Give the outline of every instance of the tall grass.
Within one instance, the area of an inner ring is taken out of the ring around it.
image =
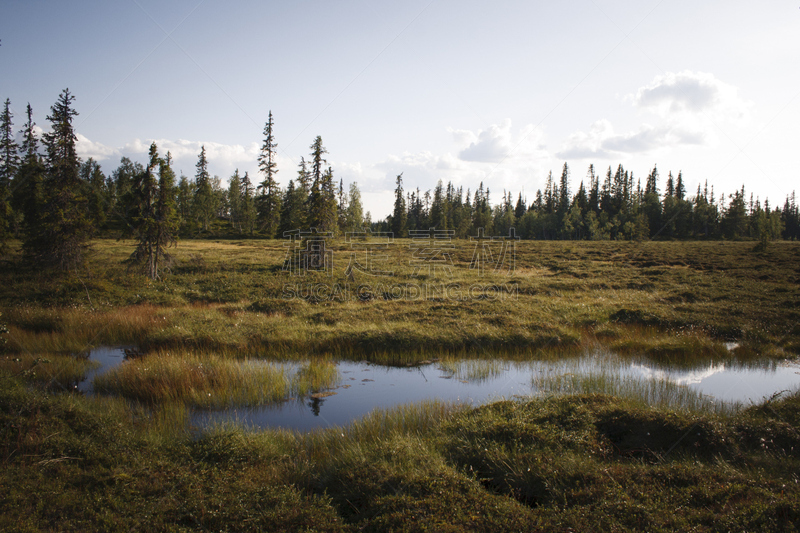
[[[13,354],[0,357],[0,372],[8,375],[22,377],[28,381],[33,382],[54,390],[70,390],[76,387],[79,382],[83,380],[89,371],[98,367],[99,363],[89,360],[85,357],[78,357],[57,353],[40,353],[35,355],[25,354]]]
[[[292,382],[292,391],[297,394],[302,395],[318,393],[326,389],[330,389],[336,386],[341,380],[341,375],[333,362],[326,360],[312,360],[299,368],[293,377]]]
[[[5,315],[8,321],[8,349],[13,352],[33,354],[48,353],[83,353],[93,347],[101,345],[136,344],[147,337],[156,326],[166,321],[166,315],[164,310],[152,305],[138,305],[106,311],[90,311],[72,308],[45,308],[22,306],[7,311]]]
[[[238,361],[211,355],[163,352],[132,360],[96,378],[94,382],[95,392],[112,393],[151,404],[176,402],[211,408],[235,405],[257,405],[280,401],[286,397],[290,389],[290,382],[284,369],[276,364],[252,360]]]
[[[447,357],[438,362],[441,369],[451,374],[454,378],[459,380],[480,383],[492,379],[501,375],[507,370],[508,363],[502,360],[494,359],[468,359],[464,360],[451,357]]]
[[[100,393],[115,394],[151,405],[177,403],[203,408],[219,408],[235,406],[256,406],[281,402],[293,395],[305,395],[317,393],[334,387],[339,383],[341,376],[335,364],[328,360],[310,360],[292,372],[287,366],[262,360],[248,359],[240,360],[216,354],[206,354],[181,351],[168,352],[164,351],[131,360],[94,378],[94,390]]]
[[[629,399],[639,403],[643,406],[676,409],[697,413],[733,414],[740,411],[743,407],[740,403],[716,402],[709,397],[684,385],[678,384],[668,379],[655,377],[647,378],[622,375],[616,370],[597,370],[587,374],[569,373],[550,374],[544,373],[532,377],[532,386],[540,396],[554,395],[599,394]]]

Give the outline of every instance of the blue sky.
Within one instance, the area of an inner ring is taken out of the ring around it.
[[[795,2],[648,1],[497,2],[409,0],[404,2],[322,1],[277,2],[197,0],[164,3],[151,0],[90,1],[3,0],[0,22],[0,99],[10,98],[17,128],[23,126],[25,105],[30,101],[37,124],[46,130],[48,110],[66,86],[75,96],[80,153],[97,159],[109,175],[123,155],[144,162],[150,141],[174,153],[176,170],[192,177],[200,145],[206,144],[211,170],[225,181],[235,169],[255,175],[264,122],[272,109],[279,152],[279,180],[283,186],[296,175],[297,164],[317,134],[322,136],[337,180],[357,181],[374,220],[391,212],[394,177],[402,171],[406,188],[432,189],[439,178],[473,190],[483,181],[497,201],[504,190],[523,191],[531,200],[551,169],[557,176],[566,161],[576,189],[591,162],[601,171],[622,164],[642,179],[657,162],[664,184],[667,172],[683,171],[690,192],[707,179],[719,194],[742,186],[779,204],[799,183],[796,160],[800,124],[800,5]]]

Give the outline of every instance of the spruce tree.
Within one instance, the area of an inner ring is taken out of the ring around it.
[[[395,201],[392,219],[391,230],[396,238],[401,238],[407,235],[406,225],[407,221],[406,202],[403,194],[402,173],[396,177]]]
[[[662,229],[662,206],[659,195],[658,184],[658,173],[657,166],[654,166],[647,178],[643,201],[643,210],[648,223],[649,233],[649,237],[653,237]]]
[[[252,236],[255,228],[256,219],[257,215],[254,196],[255,190],[247,172],[246,171],[241,181],[241,198],[240,202],[241,216],[241,227],[246,234]]]
[[[331,231],[336,232],[337,218],[337,209],[332,168],[324,169],[326,162],[324,156],[327,152],[323,145],[321,136],[317,136],[311,147],[311,168],[310,172],[311,186],[308,204],[308,225],[321,231]]]
[[[527,210],[523,197],[520,191],[514,210],[515,220],[521,220]]]
[[[675,197],[679,200],[684,200],[686,192],[685,185],[683,182],[682,173],[680,170],[679,172],[675,186]]]
[[[175,178],[171,166],[171,157],[168,152],[166,159],[159,158],[156,144],[152,142],[149,152],[149,162],[145,171],[138,174],[134,181],[132,193],[135,200],[133,211],[132,223],[137,239],[137,247],[130,257],[132,263],[141,265],[146,275],[154,280],[160,278],[160,272],[171,264],[171,258],[166,249],[176,242],[179,221],[175,199]],[[156,179],[156,169],[158,169],[158,179]]]
[[[23,162],[27,162],[39,158],[38,149],[38,141],[35,134],[35,124],[32,119],[32,109],[29,102],[27,105],[27,121],[22,131],[23,137],[23,142],[21,147],[21,152],[23,155]]]
[[[294,180],[290,180],[284,195],[281,206],[281,213],[278,233],[278,237],[283,238],[287,232],[296,231],[305,229],[305,202],[306,198],[301,188],[295,188]]]
[[[265,178],[258,187],[259,193],[257,200],[258,225],[268,238],[273,238],[278,230],[280,215],[280,191],[275,177],[278,171],[276,161],[276,145],[273,130],[274,126],[273,117],[270,111],[264,130],[264,140],[259,157],[259,169]]]
[[[12,116],[10,109],[10,100],[6,99],[3,112],[0,118],[0,253],[5,253],[7,239],[10,237],[13,223],[13,216],[11,196],[11,183],[20,166],[20,159],[18,153],[18,147],[14,138]]]
[[[667,179],[665,196],[668,197],[673,197],[675,194],[674,180],[671,171],[670,171],[668,175],[668,179]]]
[[[88,202],[83,193],[79,173],[79,161],[76,151],[76,137],[72,124],[73,119],[78,114],[73,108],[74,97],[66,88],[51,109],[51,114],[46,118],[51,124],[51,131],[43,136],[46,149],[46,173],[42,187],[42,203],[36,226],[27,233],[23,246],[26,256],[40,265],[67,270],[79,267],[82,263],[92,229],[88,213]]]
[[[16,216],[14,218],[15,225],[21,225],[24,240],[30,240],[36,233],[41,209],[44,203],[43,194],[45,168],[38,150],[38,141],[35,132],[31,105],[27,104],[27,121],[22,131],[23,141],[21,148],[22,156],[22,163],[14,179],[13,191],[11,197],[12,206]]]
[[[106,222],[108,209],[110,198],[105,176],[102,171],[100,165],[91,157],[80,166],[80,176],[85,188],[87,197],[89,201],[89,216],[95,228],[99,230],[104,226]]]
[[[346,215],[348,203],[348,197],[344,191],[343,180],[340,178],[337,195],[337,226],[342,232],[347,231],[347,222]]]
[[[182,174],[180,175],[176,193],[178,215],[182,232],[187,231],[192,227],[193,204],[193,186],[188,177]]]
[[[338,207],[336,199],[336,187],[332,168],[329,166],[323,173],[320,191],[320,220],[321,224],[317,227],[320,231],[331,232],[336,235],[339,231],[338,224]]]
[[[173,258],[166,252],[167,248],[177,243],[180,220],[177,208],[176,197],[175,176],[171,166],[172,160],[171,155],[168,151],[166,157],[159,160],[159,172],[158,195],[156,207],[156,219],[157,227],[153,279],[160,277],[159,271],[170,266]]]
[[[214,191],[211,178],[208,169],[208,163],[205,149],[203,144],[196,166],[195,187],[193,206],[195,217],[199,225],[199,229],[203,231],[208,231],[212,222],[216,216],[218,205],[218,199]]]
[[[237,168],[230,179],[228,191],[228,212],[230,225],[232,230],[237,233],[242,233],[241,220],[241,206],[243,197],[241,189],[241,179]]]
[[[447,224],[444,190],[442,181],[439,180],[434,190],[433,199],[430,210],[430,227],[442,230],[450,229]]]
[[[560,180],[559,189],[558,206],[557,211],[560,219],[564,217],[564,216],[570,208],[570,198],[569,175],[569,171],[568,164],[565,162],[563,166],[562,173]]]
[[[134,176],[131,189],[132,204],[130,214],[130,229],[133,233],[137,241],[137,247],[130,257],[131,263],[142,265],[144,271],[151,279],[155,279],[155,247],[157,223],[156,218],[156,203],[158,195],[158,184],[155,173],[159,164],[159,160],[156,143],[152,142],[149,149],[149,161],[146,169]]]

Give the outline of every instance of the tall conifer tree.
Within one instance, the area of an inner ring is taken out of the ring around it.
[[[51,124],[51,131],[43,136],[47,152],[46,163],[47,171],[42,188],[42,202],[35,228],[30,228],[23,245],[26,255],[39,265],[55,267],[64,270],[76,268],[81,265],[92,229],[88,214],[88,202],[83,193],[79,173],[79,161],[76,150],[76,137],[72,123],[77,113],[73,107],[74,96],[66,88],[51,109],[51,114],[46,118]]]
[[[19,168],[20,162],[17,145],[14,138],[12,115],[10,108],[10,100],[6,99],[3,111],[0,117],[0,253],[4,253],[6,248],[6,242],[11,233],[13,214],[11,204],[11,183]]]
[[[259,193],[257,200],[258,224],[268,238],[274,238],[278,229],[280,218],[280,204],[281,198],[280,191],[275,177],[277,173],[276,152],[277,144],[274,137],[274,123],[271,111],[264,129],[264,140],[259,157],[259,170],[265,178],[258,187]]]

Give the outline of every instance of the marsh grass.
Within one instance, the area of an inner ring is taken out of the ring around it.
[[[798,432],[800,397],[796,392],[729,415],[664,382],[623,383],[610,367],[592,378],[541,376],[544,398],[505,401],[470,409],[432,403],[375,412],[350,426],[302,434],[285,431],[249,431],[224,425],[199,435],[186,432],[187,406],[272,401],[276,389],[288,396],[297,382],[306,393],[332,373],[322,364],[295,381],[294,368],[307,364],[308,353],[403,365],[431,359],[545,359],[561,372],[558,361],[578,351],[613,349],[633,361],[642,355],[670,366],[693,368],[734,358],[754,361],[800,355],[798,243],[775,243],[762,253],[751,253],[752,243],[690,242],[519,242],[515,272],[501,280],[470,271],[471,243],[455,241],[453,278],[413,277],[406,240],[387,251],[396,275],[378,282],[406,287],[421,282],[515,284],[518,298],[450,300],[440,294],[410,302],[376,290],[367,299],[352,301],[283,296],[283,242],[256,240],[180,242],[171,274],[154,283],[123,266],[135,243],[100,240],[82,272],[56,275],[18,267],[13,260],[0,263],[0,305],[12,358],[30,356],[25,366],[0,368],[0,485],[7,489],[0,501],[0,530],[135,530],[520,531],[652,531],[727,530],[772,531],[800,529],[800,462]],[[37,359],[83,353],[92,345],[136,344],[149,355],[119,366],[137,368],[153,357],[164,374],[119,375],[109,386],[127,390],[123,397],[46,394],[20,375]],[[277,370],[247,383],[248,358],[264,359]],[[331,243],[336,258],[351,251],[342,241]],[[491,364],[475,364],[475,377],[491,374]],[[336,261],[332,279],[342,281],[344,264]],[[721,350],[726,340],[741,343],[728,355]],[[592,390],[618,394],[572,394]]]
[[[509,363],[501,359],[462,359],[450,357],[446,357],[439,361],[439,365],[442,370],[451,374],[454,378],[459,380],[480,383],[497,377],[503,374],[508,368]]]
[[[617,370],[597,370],[590,373],[565,373],[551,374],[543,373],[532,377],[532,385],[539,396],[556,395],[561,396],[570,395],[597,394],[625,398],[645,407],[676,409],[696,413],[734,414],[742,410],[744,406],[740,403],[715,401],[711,398],[686,386],[662,377],[639,377],[622,374]]]
[[[408,241],[400,241],[386,252],[395,274],[355,280],[354,287],[364,282],[373,287],[370,299],[312,298],[284,292],[285,283],[344,283],[344,264],[336,263],[331,278],[293,277],[279,271],[286,252],[281,241],[186,241],[175,251],[176,265],[168,276],[157,283],[125,270],[122,263],[134,244],[107,240],[94,243],[96,252],[81,277],[45,275],[0,265],[0,310],[10,329],[8,348],[17,353],[76,352],[101,344],[137,343],[144,351],[161,349],[230,350],[261,358],[303,359],[308,353],[328,353],[339,358],[369,359],[381,363],[410,364],[440,353],[478,357],[483,353],[581,350],[593,338],[619,351],[642,352],[671,361],[690,360],[695,357],[725,357],[718,343],[734,340],[749,344],[760,357],[790,357],[799,353],[800,337],[796,275],[797,243],[777,243],[764,254],[751,254],[745,243],[599,243],[519,242],[515,272],[500,277],[481,274],[469,267],[473,249],[469,241],[454,241],[452,276],[415,276],[408,260]],[[460,285],[461,299],[437,292],[412,300],[391,296],[394,289],[422,284]],[[474,285],[514,287],[513,298],[472,298],[464,288]],[[342,240],[330,243],[335,255],[349,255],[351,250]]]
[[[236,405],[258,405],[282,401],[290,390],[290,381],[284,369],[272,363],[249,360],[239,361],[212,355],[200,355],[189,353],[162,352],[129,361],[94,379],[94,390],[99,393],[115,394],[149,404],[181,403],[199,407],[215,408]]]
[[[321,359],[315,359],[301,366],[295,373],[291,381],[291,386],[293,394],[304,395],[318,393],[325,390],[334,388],[341,380],[341,375],[335,363],[329,360]]]
[[[13,376],[17,376],[29,382],[35,383],[48,389],[69,391],[75,388],[79,382],[83,380],[88,372],[100,366],[98,362],[90,361],[86,356],[74,356],[61,353],[40,353],[35,356],[27,354],[17,354],[0,356],[0,372]]]
[[[29,387],[18,378],[0,379],[0,482],[7,489],[0,503],[0,530],[59,530],[139,530],[386,531],[653,530],[721,530],[776,531],[796,529],[800,522],[798,415],[800,398],[796,392],[744,410],[734,417],[642,405],[636,400],[599,394],[560,395],[467,408],[434,402],[376,411],[354,424],[302,434],[283,430],[252,431],[224,424],[195,435],[176,427],[188,411],[178,403],[150,407],[107,396],[50,395]]]
[[[45,353],[69,353],[76,354],[85,353],[93,347],[104,345],[135,344],[147,339],[154,327],[166,321],[166,314],[163,310],[151,305],[139,305],[104,311],[91,311],[75,308],[43,308],[28,306],[19,307],[7,312],[9,324],[8,347],[11,352],[32,354]]]
[[[279,403],[293,396],[302,396],[321,392],[335,387],[342,378],[334,362],[326,359],[313,359],[302,364],[293,371],[292,367],[268,361],[251,359],[238,359],[223,355],[182,351],[174,352],[161,351],[156,353],[133,359],[94,378],[94,389],[96,393],[117,395],[149,405],[164,405],[173,403],[193,407],[214,409],[238,406],[255,406]]]

